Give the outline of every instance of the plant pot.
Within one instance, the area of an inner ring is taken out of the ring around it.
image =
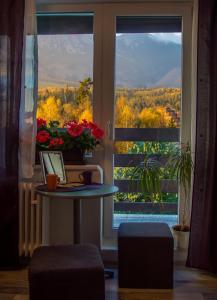
[[[82,165],[86,163],[85,156],[84,152],[82,150],[78,149],[71,149],[67,150],[50,150],[51,151],[60,151],[62,152],[64,164]],[[44,150],[42,150],[36,149],[35,162],[36,164],[40,164],[39,152]],[[49,150],[45,150],[48,151],[50,151]]]
[[[85,156],[83,151],[79,149],[71,149],[69,150],[63,150],[62,152],[63,156],[64,164],[71,164],[78,165],[82,165],[86,163],[85,158]]]
[[[188,249],[189,239],[189,231],[180,231],[176,230],[173,228],[172,227],[172,232],[174,239],[174,248],[180,250],[186,250]]]

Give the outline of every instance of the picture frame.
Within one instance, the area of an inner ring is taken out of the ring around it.
[[[47,183],[46,179],[46,175],[49,174],[56,174],[60,179],[60,184],[65,184],[68,182],[67,181],[64,164],[62,153],[61,151],[40,151],[39,154],[42,171],[45,185]]]

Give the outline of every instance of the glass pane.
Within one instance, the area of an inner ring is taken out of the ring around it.
[[[83,120],[92,121],[93,115],[93,107],[92,98],[93,84],[92,80],[93,76],[93,14],[78,14],[74,14],[52,15],[39,16],[38,54],[39,62],[39,80],[38,101],[37,118],[45,119],[48,123],[51,121],[58,121],[61,128],[67,122],[73,120],[79,122]]]
[[[162,157],[175,150],[179,141],[179,135],[181,107],[181,91],[182,87],[181,76],[181,53],[182,47],[181,18],[175,17],[117,17],[116,24],[116,43],[115,90],[115,123],[117,142],[115,142],[115,156],[114,177],[115,183],[119,185],[120,191],[114,198],[114,227],[124,221],[140,221],[144,220],[163,221],[171,225],[176,222],[177,214],[178,190],[174,187],[163,192],[160,198],[158,194],[146,195],[132,184],[132,175],[139,163],[149,154],[155,157]],[[171,179],[164,169],[164,164],[162,164],[162,180]],[[174,136],[173,142],[167,132],[160,129],[172,128]],[[144,129],[150,129],[147,137]],[[150,201],[155,204],[150,206]],[[156,136],[156,140],[150,137]]]

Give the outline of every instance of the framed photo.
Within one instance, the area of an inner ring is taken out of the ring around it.
[[[46,182],[46,175],[49,174],[56,174],[60,179],[60,184],[66,184],[67,181],[65,171],[64,163],[61,151],[40,151],[39,153],[41,166],[45,184]]]

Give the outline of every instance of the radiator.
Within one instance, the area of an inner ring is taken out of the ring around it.
[[[34,191],[34,186],[32,182],[21,182],[19,185],[19,255],[22,256],[27,257],[32,255],[34,249],[40,245],[42,241],[42,209],[41,202],[36,197]]]

